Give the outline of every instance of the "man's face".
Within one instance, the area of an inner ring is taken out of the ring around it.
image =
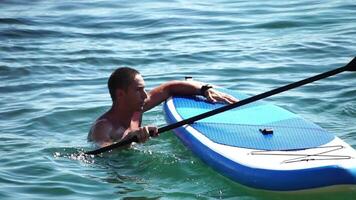
[[[136,111],[142,111],[144,104],[146,97],[147,99],[147,94],[145,90],[145,83],[141,75],[139,74],[137,74],[132,84],[129,86],[125,96],[126,96],[125,100],[126,100],[127,105],[132,109]]]

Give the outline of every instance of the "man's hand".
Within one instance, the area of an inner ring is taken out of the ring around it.
[[[150,136],[154,136],[152,137],[158,136],[158,131],[157,127],[153,126],[143,126],[145,127],[141,127],[137,130],[132,132],[132,136],[136,136],[138,140],[139,143],[143,143],[147,141],[148,140]]]
[[[212,88],[206,90],[204,95],[207,99],[208,101],[213,103],[218,102],[225,102],[231,104],[238,102],[239,100],[232,96],[218,91]]]

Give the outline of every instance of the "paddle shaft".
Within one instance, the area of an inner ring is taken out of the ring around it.
[[[340,73],[346,71],[356,71],[356,56],[351,62],[344,66],[321,74],[308,78],[286,85],[251,97],[242,100],[235,103],[220,107],[214,110],[209,111],[187,119],[185,119],[176,123],[165,126],[158,129],[158,133],[162,133],[179,127],[187,124],[191,124],[197,121],[238,107],[269,97],[276,94],[302,86],[306,84],[332,76]],[[84,154],[94,155],[102,153],[120,147],[130,144],[133,142],[138,142],[137,137],[132,137],[132,138],[122,141],[113,144],[105,147],[99,148],[99,149],[87,152]]]
[[[215,109],[187,119],[181,121],[176,123],[165,126],[166,127],[159,128],[158,132],[161,133],[181,126],[186,124],[190,124],[196,121],[215,115],[225,111],[251,103],[271,96],[297,87],[322,79],[338,74],[345,71],[349,70],[350,66],[349,64],[353,63],[354,67],[352,68],[355,68],[356,62],[356,58],[355,58],[347,65],[318,75],[299,81],[280,87],[248,98],[242,100],[235,103],[231,104]]]

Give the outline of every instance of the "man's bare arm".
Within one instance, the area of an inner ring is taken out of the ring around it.
[[[202,84],[198,82],[190,81],[170,81],[155,88],[148,93],[148,97],[146,103],[144,107],[144,112],[158,105],[162,102],[168,98],[173,95],[199,95],[201,91]],[[210,89],[205,91],[203,95],[207,97],[208,101],[213,102],[218,102],[234,103],[238,101],[237,99],[227,94],[218,91],[214,89]]]
[[[152,108],[158,105],[165,100],[171,96],[175,94],[184,95],[191,95],[198,94],[200,90],[201,86],[201,84],[188,82],[189,81],[171,81],[166,83],[165,83],[153,89],[148,93],[148,97],[144,106],[144,111],[150,110]]]

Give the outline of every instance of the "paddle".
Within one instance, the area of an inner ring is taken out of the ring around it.
[[[228,110],[248,104],[268,97],[306,84],[322,79],[338,74],[345,71],[356,71],[356,57],[350,62],[344,66],[321,74],[302,80],[280,87],[248,98],[242,100],[235,103],[224,106],[201,114],[181,121],[176,123],[165,126],[158,129],[158,133],[162,133],[179,127],[187,124],[191,124],[196,121],[209,117]],[[85,152],[85,154],[94,155],[109,151],[113,149],[127,145],[133,142],[137,142],[137,136],[132,138],[118,142],[108,146],[100,148],[96,150]]]

